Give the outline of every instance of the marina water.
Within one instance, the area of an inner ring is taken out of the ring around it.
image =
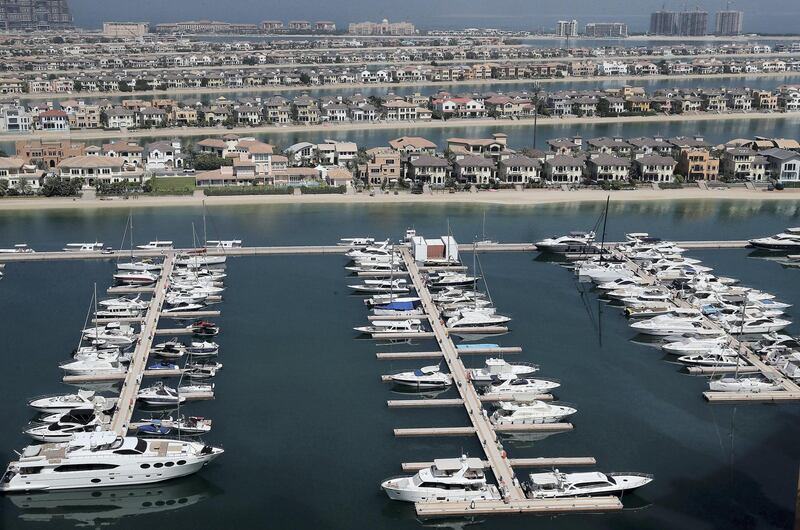
[[[184,413],[213,417],[214,429],[207,440],[223,445],[227,453],[195,477],[150,486],[0,497],[0,528],[81,527],[132,528],[155,525],[177,529],[237,527],[300,528],[419,528],[422,524],[461,528],[441,521],[417,522],[412,506],[390,501],[377,487],[381,479],[400,473],[400,463],[481,453],[474,438],[394,439],[394,427],[462,426],[468,423],[463,409],[388,410],[385,400],[399,397],[378,376],[418,366],[418,362],[376,361],[374,352],[429,350],[430,344],[382,346],[357,338],[351,327],[365,322],[362,299],[349,294],[341,256],[310,255],[231,258],[219,339],[225,370],[215,379],[217,400],[186,405]],[[557,264],[530,253],[486,253],[479,257],[496,306],[514,318],[510,333],[496,340],[503,346],[523,346],[519,360],[540,363],[543,376],[560,379],[559,399],[576,406],[575,431],[505,444],[512,457],[595,456],[598,470],[653,472],[656,481],[642,491],[623,499],[626,510],[615,514],[486,518],[481,528],[510,529],[532,524],[557,529],[790,528],[794,520],[800,410],[797,405],[710,405],[701,398],[706,379],[685,375],[656,349],[629,342],[633,336],[619,310],[598,302],[596,294]],[[486,211],[486,236],[504,242],[528,241],[569,230],[591,228],[603,210],[599,203],[527,207],[464,205],[269,205],[208,208],[208,238],[240,237],[248,245],[332,244],[341,237],[363,235],[400,237],[410,225],[422,234],[441,235],[449,228],[462,244],[482,236],[482,213]],[[6,365],[0,373],[3,464],[28,442],[20,432],[32,415],[24,403],[34,395],[64,391],[58,364],[76,344],[95,283],[108,280],[114,264],[101,260],[7,264],[0,286],[1,347]],[[800,204],[787,201],[693,201],[612,203],[607,238],[618,241],[625,232],[644,230],[669,239],[744,239],[800,224]],[[25,241],[38,250],[58,249],[67,241],[100,241],[118,247],[129,211],[122,209],[0,212],[0,246]],[[742,250],[689,251],[722,274],[777,295],[778,299],[800,306],[800,272]],[[192,223],[201,226],[201,208],[133,209],[137,239],[173,239],[179,247],[192,244]],[[465,360],[474,367],[482,361],[478,357]],[[454,397],[452,388],[439,397]]]

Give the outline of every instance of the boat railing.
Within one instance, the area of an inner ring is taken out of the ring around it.
[[[638,472],[610,472],[605,474],[612,477],[619,476],[633,476],[643,478],[653,479],[655,475],[646,473]]]

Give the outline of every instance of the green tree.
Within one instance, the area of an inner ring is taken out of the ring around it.
[[[209,154],[200,154],[194,158],[193,167],[197,170],[202,171],[219,169],[220,167],[232,165],[232,160],[219,157]]]

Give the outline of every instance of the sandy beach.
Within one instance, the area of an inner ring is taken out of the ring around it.
[[[199,206],[204,202],[208,206],[299,204],[331,204],[354,205],[385,204],[440,204],[445,203],[468,204],[488,204],[518,206],[526,206],[578,202],[604,201],[610,195],[613,202],[689,200],[741,200],[800,201],[800,189],[792,189],[775,192],[749,190],[744,188],[703,190],[696,188],[664,190],[643,189],[628,191],[607,191],[590,189],[570,191],[551,189],[482,191],[475,193],[462,192],[453,194],[445,192],[417,195],[406,193],[377,193],[372,197],[368,193],[317,195],[264,195],[199,197],[195,196],[163,196],[153,197],[143,196],[133,199],[116,198],[112,199],[28,198],[8,198],[0,200],[0,211],[15,211],[55,209],[129,208]]]
[[[151,138],[196,137],[213,137],[228,134],[247,136],[259,134],[364,130],[366,124],[358,122],[342,122],[321,124],[308,126],[302,125],[277,126],[273,125],[228,128],[220,127],[175,127],[131,130],[127,131],[111,130],[82,130],[53,133],[44,133],[40,131],[26,134],[8,134],[0,135],[0,141],[13,141],[31,139],[57,139],[88,140],[144,137]],[[692,122],[734,120],[799,119],[800,113],[747,112],[749,113],[711,113],[641,116],[626,116],[602,118],[598,117],[543,117],[538,119],[538,126],[555,125],[585,125],[592,124]],[[370,130],[440,129],[470,127],[497,126],[522,126],[533,125],[533,118],[513,120],[479,118],[475,119],[457,119],[426,121],[395,121],[372,123],[368,125]]]

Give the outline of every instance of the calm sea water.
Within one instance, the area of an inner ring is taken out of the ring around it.
[[[390,349],[356,337],[351,328],[366,321],[361,299],[348,293],[344,258],[337,256],[285,256],[230,259],[221,326],[223,372],[217,377],[217,400],[187,405],[185,412],[212,417],[215,428],[206,440],[224,445],[228,453],[196,476],[149,487],[0,497],[0,528],[99,526],[123,529],[155,525],[173,528],[262,527],[411,529],[421,527],[410,506],[389,501],[377,488],[381,478],[400,473],[400,462],[480,453],[474,438],[394,439],[394,427],[467,425],[462,409],[387,410],[385,400],[401,397],[379,381],[379,375],[414,367],[416,363],[376,361],[373,353]],[[578,407],[574,431],[539,440],[506,443],[510,456],[595,456],[600,470],[654,472],[656,482],[625,500],[626,511],[616,514],[485,518],[483,528],[511,529],[530,524],[560,529],[791,528],[797,479],[798,405],[711,406],[703,401],[704,380],[681,373],[659,351],[632,343],[633,335],[616,309],[603,304],[567,270],[534,254],[486,254],[479,256],[492,296],[500,310],[514,317],[512,331],[497,342],[525,347],[518,359],[541,364],[542,374],[563,381],[557,397]],[[594,225],[603,205],[574,204],[542,207],[513,207],[458,205],[259,206],[208,208],[208,238],[242,237],[247,245],[330,244],[340,237],[365,234],[399,237],[409,225],[428,235],[444,234],[448,225],[462,243],[481,233],[482,213],[486,211],[486,235],[503,241],[524,241]],[[7,460],[27,442],[20,431],[31,416],[24,400],[36,394],[64,391],[57,365],[75,345],[96,281],[100,290],[110,285],[112,263],[104,261],[9,264],[0,286],[0,347],[3,354],[0,447]],[[800,224],[800,207],[797,203],[702,201],[612,204],[608,229],[611,240],[638,229],[676,239],[740,239]],[[98,239],[118,247],[128,211],[90,210],[0,213],[0,247],[24,240],[39,250],[59,248],[66,242]],[[723,274],[774,293],[787,302],[800,304],[800,271],[784,269],[745,250],[692,251]],[[159,237],[187,245],[202,222],[200,208],[137,209],[133,213],[136,243]],[[394,347],[397,351],[431,349],[430,343]]]

